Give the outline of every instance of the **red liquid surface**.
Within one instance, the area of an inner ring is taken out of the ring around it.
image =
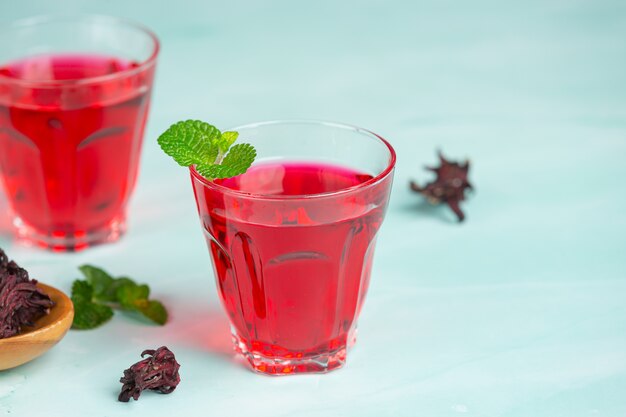
[[[11,95],[0,96],[0,169],[12,209],[26,225],[41,234],[55,238],[80,237],[98,230],[123,217],[124,208],[135,183],[142,137],[149,101],[149,83],[136,77],[110,78],[84,84],[86,78],[115,74],[137,64],[111,57],[87,55],[43,55],[0,66],[0,75],[21,80],[28,80],[30,84],[6,87],[16,89]],[[50,86],[50,81],[62,81],[56,86]],[[151,69],[149,74],[140,74],[145,77],[153,76]],[[48,87],[38,83],[47,81]]]
[[[286,203],[267,204],[261,199],[252,201],[251,205],[234,201],[232,207],[225,206],[226,217],[221,210],[212,210],[212,190],[203,196],[197,187],[196,192],[214,262],[221,297],[238,336],[241,350],[271,358],[294,359],[293,366],[276,366],[265,363],[253,363],[256,369],[269,373],[286,373],[308,371],[325,371],[341,365],[345,357],[345,348],[356,325],[356,320],[368,286],[375,236],[383,218],[388,189],[385,184],[370,201],[371,195],[323,199],[312,203],[296,198]],[[330,192],[356,186],[373,177],[343,167],[308,163],[258,164],[242,176],[217,182],[228,188],[257,194],[294,196]],[[321,356],[330,354],[329,364],[318,367],[314,362],[298,366],[298,360]],[[229,216],[228,211],[238,212],[237,216]]]

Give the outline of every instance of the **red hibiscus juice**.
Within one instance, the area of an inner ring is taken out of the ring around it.
[[[236,350],[243,354],[255,370],[269,374],[285,374],[307,372],[325,372],[344,365],[346,349],[355,336],[356,322],[368,287],[377,232],[383,220],[391,184],[391,169],[374,178],[373,174],[333,163],[310,161],[273,161],[258,162],[244,174],[234,178],[209,182],[192,169],[192,181],[201,220],[212,258],[221,300],[231,321]],[[244,130],[240,135],[242,143],[247,140]]]
[[[136,181],[143,131],[147,115],[154,66],[143,70],[134,62],[108,56],[85,54],[63,54],[59,55],[41,55],[12,62],[0,67],[0,171],[19,233],[45,247],[59,250],[80,249],[98,241],[115,240],[125,229],[125,208]]]
[[[78,250],[99,243],[116,241],[126,229],[126,207],[136,181],[143,133],[148,111],[151,90],[159,49],[158,39],[150,30],[140,25],[113,17],[78,14],[64,14],[28,18],[3,25],[0,31],[0,179],[7,197],[11,219],[17,236],[26,242],[57,251]]]

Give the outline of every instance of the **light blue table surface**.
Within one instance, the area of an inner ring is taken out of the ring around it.
[[[151,416],[486,416],[529,417],[626,416],[626,25],[626,2],[593,0],[344,2],[340,1],[191,2],[177,1],[1,1],[0,21],[51,11],[78,10],[125,16],[152,26],[163,42],[137,191],[131,203],[129,232],[119,243],[61,256],[12,243],[6,218],[2,218],[0,244],[37,279],[68,291],[80,264],[92,263],[148,283],[171,311],[171,322],[164,328],[142,325],[120,314],[97,331],[71,331],[59,345],[35,362],[0,374],[0,414],[20,417]],[[253,121],[281,118],[331,119],[366,127],[388,138],[399,154],[391,206],[379,237],[371,288],[360,321],[359,339],[344,369],[325,375],[270,378],[251,373],[232,353],[227,320],[220,305],[187,174],[159,151],[155,139],[173,120],[199,117],[225,127]],[[453,158],[470,157],[473,165],[470,176],[478,191],[466,202],[467,222],[459,226],[446,208],[431,209],[407,189],[408,179],[429,180],[422,166],[435,161],[438,146]],[[181,362],[182,383],[172,395],[144,393],[138,402],[117,403],[121,371],[137,360],[142,349],[166,344]]]

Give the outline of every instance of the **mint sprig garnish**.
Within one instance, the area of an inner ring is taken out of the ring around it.
[[[139,284],[127,277],[115,278],[102,269],[91,265],[84,265],[79,268],[86,280],[75,280],[72,287],[72,299],[75,311],[72,327],[76,329],[90,329],[98,327],[112,318],[114,308],[124,310],[137,312],[152,321],[160,325],[166,324],[168,313],[161,302],[149,299],[150,289],[146,284]]]
[[[208,123],[197,120],[188,120],[176,123],[159,136],[157,141],[164,152],[172,157],[179,165],[187,167],[195,165],[196,169],[201,175],[210,180],[215,179],[229,178],[245,173],[256,157],[256,150],[252,145],[245,143],[232,146],[239,136],[238,132],[230,131],[223,132]]]

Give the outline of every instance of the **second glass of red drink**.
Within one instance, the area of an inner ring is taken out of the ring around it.
[[[355,339],[357,320],[368,288],[377,233],[383,220],[392,183],[395,155],[391,146],[381,137],[364,129],[333,123],[297,121],[260,123],[236,128],[242,141],[249,142],[258,150],[258,160],[244,175],[210,182],[191,167],[191,177],[199,213],[213,261],[220,296],[231,322],[235,348],[246,357],[254,370],[268,374],[284,374],[328,371],[344,365],[347,348]]]
[[[126,207],[136,181],[144,127],[148,113],[151,90],[159,44],[153,33],[143,27],[111,17],[78,15],[32,18],[4,27],[0,39],[0,176],[4,186],[18,236],[44,247],[56,250],[77,250],[98,243],[116,240],[125,230]]]

